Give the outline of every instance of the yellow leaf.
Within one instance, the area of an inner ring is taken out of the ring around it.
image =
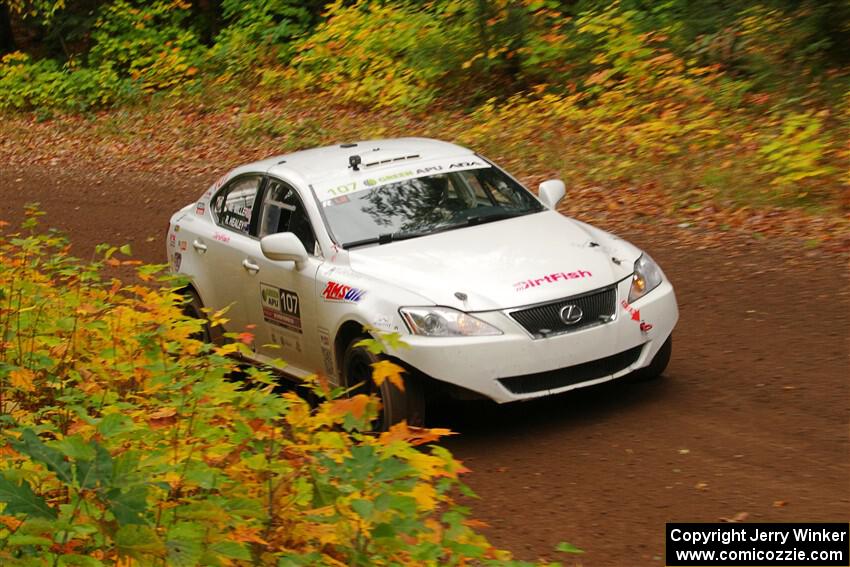
[[[9,375],[10,382],[13,387],[29,392],[33,391],[34,389],[32,382],[34,375],[29,369],[18,369],[10,372]]]
[[[422,510],[434,510],[436,503],[436,492],[434,488],[431,484],[420,483],[416,485],[410,493]]]
[[[383,360],[372,363],[373,371],[373,379],[376,385],[380,387],[386,378],[400,390],[404,392],[404,380],[400,373],[404,372],[404,368],[387,360]]]

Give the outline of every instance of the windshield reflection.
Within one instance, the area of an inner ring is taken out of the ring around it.
[[[481,168],[426,176],[395,182],[332,199],[325,203],[325,214],[334,236],[344,246],[353,246],[375,242],[383,243],[444,230],[540,211],[544,208],[529,192],[498,169],[491,167]]]

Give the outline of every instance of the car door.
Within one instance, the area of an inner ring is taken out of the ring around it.
[[[199,235],[192,245],[200,254],[206,273],[207,287],[205,295],[207,306],[216,311],[227,307],[225,330],[232,332],[243,332],[251,322],[244,299],[244,286],[258,268],[250,259],[255,257],[259,247],[256,239],[251,235],[253,214],[264,178],[259,174],[248,174],[236,177],[216,193],[211,200],[211,214],[213,223],[207,225],[210,234]]]
[[[292,261],[276,261],[268,259],[259,252],[254,260],[259,268],[257,276],[245,290],[249,316],[257,323],[255,344],[258,352],[264,356],[283,359],[290,367],[293,374],[312,373],[322,371],[317,322],[316,273],[323,260],[317,245],[314,231],[300,196],[294,187],[279,179],[271,178],[267,181],[257,213],[257,235],[259,239],[267,235],[282,232],[292,232],[300,239],[308,254],[308,259],[299,270]]]

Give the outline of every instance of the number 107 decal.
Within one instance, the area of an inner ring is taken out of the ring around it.
[[[264,320],[268,323],[302,333],[299,296],[294,292],[263,283],[260,286],[262,307]]]

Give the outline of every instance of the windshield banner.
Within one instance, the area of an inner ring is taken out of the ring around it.
[[[401,166],[395,169],[372,172],[364,171],[351,174],[364,177],[364,178],[321,188],[315,188],[315,192],[318,199],[325,206],[346,202],[348,200],[336,200],[340,197],[374,189],[384,185],[421,177],[457,171],[486,168],[492,167],[490,164],[474,156],[420,163],[415,165]]]

